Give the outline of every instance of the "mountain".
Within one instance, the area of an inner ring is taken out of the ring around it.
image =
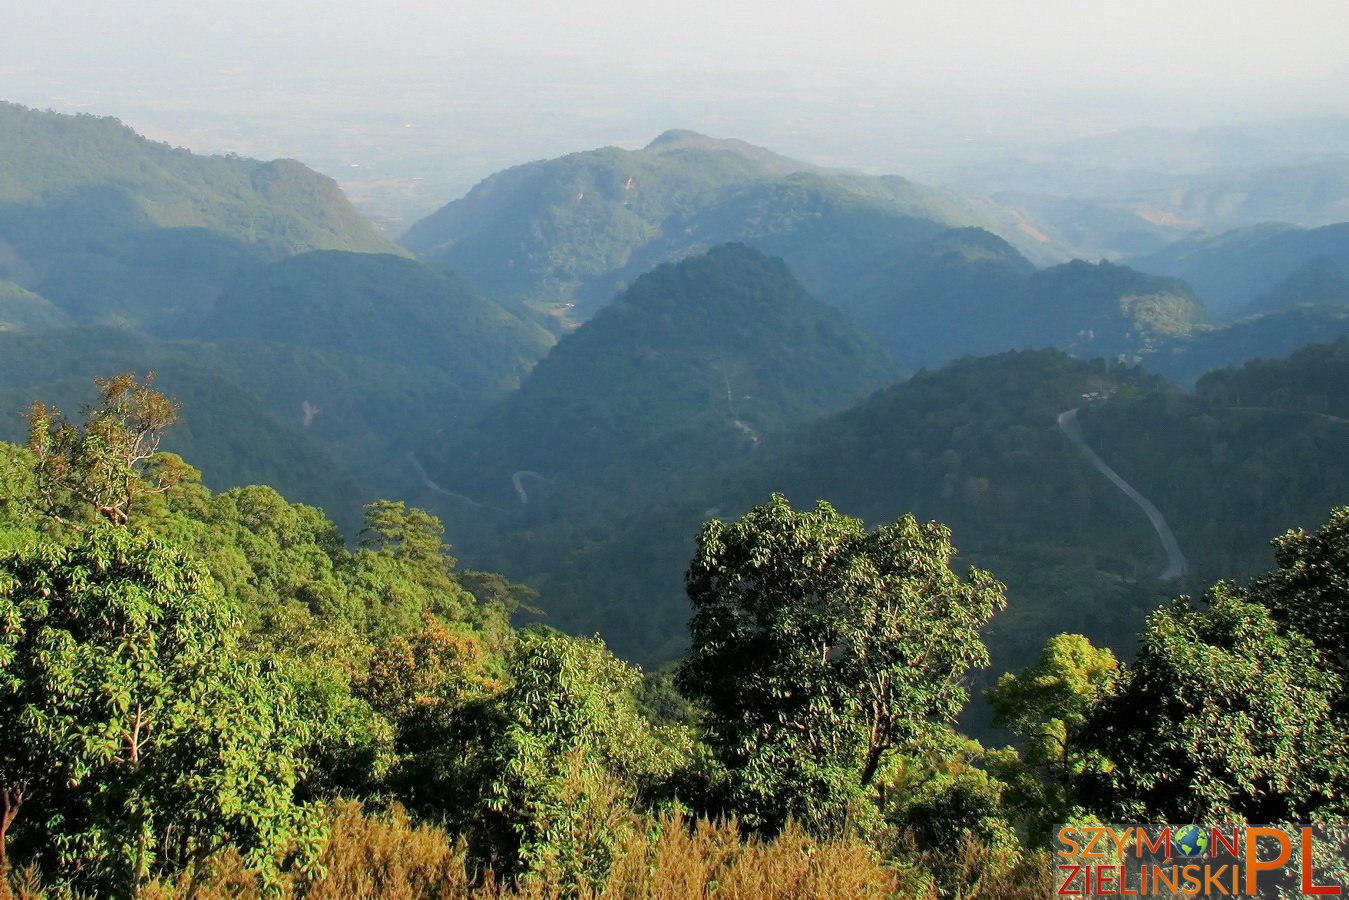
[[[794,161],[738,141],[717,140],[690,132],[667,132],[640,151],[605,148],[519,166],[490,176],[465,195],[413,226],[401,240],[421,257],[458,272],[493,293],[548,307],[574,303],[584,319],[643,271],[729,241],[742,241],[783,257],[813,293],[828,301],[835,268],[953,225],[987,224],[990,220],[953,196],[894,177],[882,178],[830,171]]]
[[[351,504],[372,493],[355,482],[378,485],[385,494],[419,482],[403,454],[438,431],[460,427],[510,390],[554,341],[549,332],[460,281],[414,261],[356,213],[333,181],[296,162],[201,156],[144,139],[114,119],[38,112],[0,103],[0,331],[13,334],[16,359],[43,352],[63,361],[83,352],[115,369],[165,368],[164,377],[199,387],[216,378],[222,385],[222,397],[191,405],[199,417],[226,403],[236,407],[230,444],[222,440],[192,453],[214,488],[249,482],[273,483],[299,499]],[[80,363],[75,384],[58,368],[39,366],[19,380],[0,408],[18,413],[29,394],[76,396],[96,372]],[[243,451],[250,446],[276,449],[276,462],[249,461]],[[313,452],[328,458],[305,463],[304,472],[285,468]]]
[[[838,312],[809,296],[781,263],[742,245],[726,245],[676,264],[664,264],[641,278],[581,328],[561,340],[524,380],[519,389],[487,413],[461,444],[426,448],[427,467],[438,482],[497,505],[520,504],[511,474],[522,471],[542,473],[541,496],[578,485],[646,496],[701,469],[750,453],[775,431],[844,406],[889,381],[896,371],[885,353],[849,326]]]
[[[1190,387],[1204,374],[1215,369],[1240,365],[1259,359],[1286,356],[1310,344],[1331,342],[1349,333],[1349,307],[1331,305],[1303,305],[1293,308],[1249,317],[1211,329],[1201,330],[1161,343],[1154,352],[1144,358],[1143,363],[1148,369],[1164,375],[1179,385]]]
[[[1175,244],[1159,252],[1131,260],[1130,265],[1145,271],[1180,277],[1190,284],[1216,314],[1223,318],[1239,314],[1263,295],[1268,294],[1296,272],[1319,258],[1342,270],[1349,269],[1349,222],[1309,229],[1272,223],[1224,233],[1213,237],[1198,237]]]
[[[350,206],[334,181],[293,160],[260,161],[234,156],[203,156],[148,140],[113,118],[41,112],[10,103],[0,103],[0,206],[9,222],[13,216],[33,215],[50,224],[78,225],[81,236],[105,233],[117,225],[135,223],[143,228],[205,228],[259,246],[277,255],[311,249],[341,249],[365,252],[394,252],[396,248]],[[80,213],[113,212],[113,221],[79,221]]]
[[[274,413],[258,395],[230,376],[218,350],[206,344],[162,342],[118,328],[51,329],[38,334],[0,333],[0,440],[24,444],[27,438],[22,414],[35,399],[57,404],[68,417],[79,421],[81,408],[96,399],[92,379],[130,370],[141,376],[154,371],[157,387],[181,403],[180,422],[167,431],[162,449],[182,455],[201,469],[204,483],[215,489],[263,483],[277,486],[301,502],[324,507],[334,519],[350,529],[359,525],[361,504],[373,498],[370,485],[352,473],[300,427]]]
[[[333,181],[292,160],[259,161],[237,157],[202,156],[145,139],[113,118],[41,112],[0,102],[0,277],[48,300],[78,323],[129,324],[152,329],[207,307],[226,279],[241,267],[315,249],[402,253],[356,212]]]
[[[1009,585],[1009,606],[988,633],[997,668],[1016,668],[1030,662],[1048,636],[1070,629],[1128,655],[1128,640],[1154,605],[1194,584],[1261,571],[1272,563],[1268,536],[1296,526],[1312,526],[1349,492],[1349,435],[1340,398],[1348,343],[1206,377],[1197,395],[1187,395],[1142,370],[1074,360],[1057,351],[1028,351],[957,362],[876,393],[854,407],[810,425],[732,471],[721,471],[626,520],[609,539],[577,544],[563,563],[539,582],[550,621],[583,634],[600,629],[613,647],[650,664],[680,655],[689,608],[680,587],[697,529],[709,516],[732,517],[782,491],[798,508],[824,498],[841,511],[876,524],[909,513],[950,524],[961,564],[988,568]],[[1060,415],[1074,408],[1085,443],[1162,512],[1188,565],[1191,574],[1162,582],[1169,556],[1144,512],[1086,459],[1061,428]]]
[[[1251,314],[1280,311],[1302,306],[1349,306],[1349,274],[1326,255],[1320,254],[1286,276],[1266,292],[1256,297],[1243,311]]]
[[[553,342],[546,330],[519,317],[460,280],[448,277],[412,260],[390,255],[317,250],[243,272],[228,283],[210,311],[193,327],[191,336],[204,339],[267,341],[317,349],[344,356],[364,356],[413,367],[424,366],[452,374],[462,394],[493,397],[513,386]]]
[[[851,292],[836,299],[837,306],[908,368],[936,367],[959,357],[1054,346],[1078,356],[1137,359],[1152,351],[1160,341],[1187,334],[1207,324],[1208,313],[1186,285],[1175,279],[1160,277],[1104,262],[1094,265],[1078,261],[1038,271],[1007,242],[981,229],[958,229],[911,244],[857,279]]]

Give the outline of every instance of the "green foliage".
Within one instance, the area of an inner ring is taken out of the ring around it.
[[[316,834],[291,796],[303,769],[297,753],[308,732],[287,687],[239,652],[228,608],[215,584],[180,554],[147,535],[101,523],[68,546],[49,543],[0,556],[0,722],[3,786],[14,846],[38,853],[79,885],[123,892],[143,884],[153,871],[172,871],[230,841],[247,853],[255,866],[274,871],[288,854],[311,847]]]
[[[978,631],[1005,602],[1001,585],[985,572],[972,569],[967,583],[948,568],[954,552],[946,528],[907,517],[870,532],[825,504],[799,514],[777,495],[730,525],[714,519],[704,527],[686,581],[694,611],[692,651],[678,672],[680,688],[705,706],[707,738],[727,774],[728,804],[752,827],[776,831],[789,816],[823,832],[841,831],[889,752],[910,748],[956,717],[966,699],[962,676],[989,660]]]
[[[956,363],[938,372],[924,373],[764,447],[734,470],[710,473],[686,487],[677,499],[625,518],[622,529],[604,542],[573,549],[565,565],[550,573],[541,602],[567,628],[601,630],[620,652],[653,666],[682,653],[686,600],[676,586],[694,548],[689,538],[710,515],[735,516],[775,490],[791,496],[827,497],[839,510],[867,521],[888,521],[905,512],[951,525],[971,563],[995,571],[1009,587],[1010,607],[988,627],[989,644],[998,668],[1028,666],[1048,636],[1070,628],[1125,653],[1149,610],[1162,599],[1149,577],[1162,563],[1155,534],[1135,506],[1080,457],[1053,424],[1062,411],[1083,404],[1083,393],[1110,395],[1111,403],[1130,408],[1139,397],[1179,395],[1158,378],[1133,370],[1075,361],[1055,351],[1035,351]],[[1111,459],[1114,445],[1095,444]]]
[[[1339,675],[1341,695],[1335,700],[1339,714],[1349,712],[1349,633],[1349,506],[1333,510],[1325,524],[1313,533],[1298,528],[1274,540],[1277,568],[1251,586],[1252,597],[1269,608],[1283,626],[1308,638],[1318,650],[1324,665]]]
[[[83,428],[64,420],[58,410],[37,402],[28,411],[29,450],[36,458],[36,480],[43,503],[51,514],[78,518],[80,510],[70,502],[91,507],[96,514],[118,525],[126,523],[139,496],[167,491],[188,473],[180,459],[157,451],[164,431],[177,419],[177,404],[152,387],[153,373],[141,385],[132,372],[108,378],[94,379],[101,395],[101,405],[88,409]]]
[[[1019,675],[1003,674],[989,695],[994,726],[1009,729],[1025,740],[1022,755],[1006,754],[997,761],[1004,777],[1014,785],[1004,803],[1019,814],[1032,844],[1047,844],[1053,824],[1077,820],[1083,813],[1075,804],[1081,778],[1098,773],[1104,761],[1082,745],[1083,727],[1099,705],[1113,695],[1121,672],[1118,661],[1108,648],[1097,649],[1082,635],[1061,634],[1049,639],[1039,660]]]
[[[981,746],[950,731],[936,732],[923,750],[894,760],[881,784],[884,818],[891,830],[891,840],[908,840],[921,854],[943,896],[958,897],[977,894],[980,886],[1006,876],[1020,859],[1020,840],[1006,808],[1007,785],[987,766],[981,767],[985,754]]]
[[[517,865],[552,884],[598,884],[607,875],[617,848],[632,832],[631,806],[658,791],[686,761],[688,738],[680,728],[653,728],[639,712],[633,694],[640,681],[640,672],[613,657],[601,641],[574,639],[544,629],[521,632],[508,660],[509,686],[498,701],[502,727],[493,750],[495,771],[486,798],[486,806],[508,830],[504,836],[512,847],[500,861]]]
[[[1343,757],[1345,733],[1331,715],[1336,696],[1343,690],[1337,675],[1323,665],[1312,643],[1298,633],[1281,631],[1268,610],[1231,585],[1217,584],[1205,595],[1202,607],[1182,599],[1150,617],[1135,664],[1128,670],[1115,695],[1096,707],[1087,728],[1083,743],[1109,759],[1109,769],[1085,784],[1087,801],[1116,815],[1147,821],[1215,821],[1230,818],[1254,822],[1312,821],[1343,814],[1342,800],[1348,775]]]

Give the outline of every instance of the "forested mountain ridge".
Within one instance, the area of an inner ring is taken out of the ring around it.
[[[1252,304],[1318,258],[1340,270],[1349,270],[1349,223],[1338,223],[1310,229],[1270,222],[1211,236],[1199,235],[1129,261],[1130,265],[1143,270],[1183,278],[1208,302],[1214,313],[1223,318],[1257,311]],[[1285,296],[1285,302],[1323,302],[1325,297],[1307,296],[1305,300],[1294,301]]]
[[[315,251],[242,272],[227,284],[211,309],[185,329],[190,336],[213,340],[274,342],[453,373],[465,394],[493,395],[514,386],[552,343],[551,335],[535,322],[522,319],[467,284],[405,258],[390,255]]]
[[[118,222],[149,228],[206,228],[245,242],[261,244],[270,254],[287,254],[310,249],[339,249],[366,252],[398,252],[396,247],[351,207],[334,181],[294,160],[259,161],[235,156],[204,156],[143,138],[114,118],[42,112],[0,101],[0,209],[6,222],[52,210],[44,224],[70,226],[81,210],[118,211]],[[93,223],[65,237],[96,233]]]
[[[1031,351],[961,361],[878,392],[854,407],[808,425],[735,469],[690,485],[682,497],[637,512],[605,539],[576,548],[542,585],[542,604],[558,622],[582,632],[599,629],[626,654],[650,663],[682,653],[677,625],[684,609],[678,574],[688,557],[690,532],[706,515],[733,516],[775,490],[794,500],[823,497],[848,514],[874,522],[909,512],[950,524],[963,560],[996,571],[1009,587],[1010,608],[993,625],[989,641],[998,665],[1016,666],[1055,629],[1068,627],[1127,654],[1132,648],[1114,638],[1133,634],[1160,597],[1185,585],[1156,581],[1167,560],[1146,515],[1080,455],[1056,424],[1059,414],[1077,407],[1085,441],[1166,516],[1199,579],[1256,572],[1271,562],[1263,534],[1312,523],[1320,508],[1349,494],[1349,428],[1329,417],[1336,405],[1327,399],[1342,379],[1344,343],[1208,376],[1198,396],[1190,396],[1142,370],[1071,359],[1058,351]]]
[[[643,496],[678,485],[689,473],[753,451],[763,439],[801,421],[841,407],[896,378],[897,369],[883,351],[854,329],[836,311],[806,294],[782,262],[740,245],[727,245],[676,264],[663,264],[641,278],[584,326],[562,339],[522,382],[519,390],[494,407],[458,442],[451,440],[422,453],[434,478],[445,486],[497,505],[519,505],[511,473],[528,470],[546,482],[532,487],[536,495],[580,485]]]
[[[464,196],[413,226],[401,240],[412,251],[458,272],[496,294],[545,305],[575,302],[583,316],[591,314],[643,270],[730,241],[745,241],[784,258],[812,292],[829,299],[813,276],[823,252],[815,242],[838,229],[866,235],[862,245],[837,247],[852,256],[881,252],[895,243],[954,225],[992,224],[969,205],[949,195],[894,177],[883,178],[832,172],[790,160],[737,141],[720,141],[687,132],[670,132],[638,152],[606,148],[519,166],[489,177]]]
[[[284,487],[295,500],[323,507],[346,530],[358,527],[360,505],[374,493],[373,487],[351,467],[337,461],[328,444],[303,425],[300,408],[278,410],[261,395],[280,369],[246,351],[193,342],[163,342],[127,330],[105,328],[49,330],[39,334],[0,333],[0,440],[20,442],[25,438],[23,414],[36,399],[52,403],[75,418],[89,401],[89,380],[104,373],[136,369],[155,372],[165,390],[184,406],[178,426],[166,436],[164,449],[198,462],[204,484],[217,489],[260,483]],[[333,374],[309,360],[313,377],[331,379]]]
[[[0,433],[17,436],[19,414],[36,397],[78,398],[75,386],[97,373],[90,360],[111,371],[164,369],[169,379],[182,381],[195,418],[238,421],[236,439],[194,443],[192,421],[174,437],[202,465],[208,485],[219,488],[252,482],[275,484],[295,498],[326,505],[345,526],[353,525],[361,502],[380,492],[395,494],[412,475],[403,456],[417,441],[468,420],[512,388],[554,340],[550,333],[465,284],[414,261],[358,214],[331,179],[290,160],[264,162],[231,156],[203,156],[147,140],[114,119],[56,114],[0,105],[0,329],[9,339],[12,363],[26,361],[3,388]],[[216,397],[203,387],[214,378],[222,386]]]
[[[1103,261],[1094,265],[1080,260],[1038,270],[1008,243],[981,228],[948,230],[909,245],[871,265],[833,300],[863,331],[871,335],[909,369],[940,366],[959,357],[1054,346],[1081,358],[1144,360],[1166,342],[1187,336],[1209,325],[1209,314],[1200,300],[1181,280],[1147,274]]]
[[[114,119],[36,111],[12,104],[0,104],[0,278],[48,300],[74,323],[130,325],[151,331],[173,327],[181,318],[206,308],[226,281],[241,268],[312,249],[404,253],[353,209],[334,181],[293,160],[256,161],[239,157],[202,156],[147,140]],[[10,328],[20,324],[17,317],[9,316]]]
[[[63,207],[57,187],[0,213],[0,439],[0,518],[0,896],[299,897],[813,896],[1033,900],[1054,891],[1054,822],[1344,822],[1349,794],[1349,508],[1349,378],[1349,340],[1202,376],[1190,394],[1140,366],[1261,352],[1349,317],[1336,303],[1343,272],[1330,253],[1300,265],[1264,296],[1275,313],[1219,329],[1184,282],[1102,261],[1037,269],[1009,242],[969,223],[960,204],[906,182],[809,168],[751,146],[672,131],[636,154],[601,150],[503,173],[475,197],[489,231],[462,238],[489,269],[526,242],[559,251],[520,276],[534,310],[396,253],[304,248],[289,220],[249,201],[244,231],[189,178],[102,184]],[[141,146],[115,122],[49,117],[38,125],[69,129],[69,149]],[[308,176],[279,166],[251,188],[302,211]],[[534,313],[568,296],[586,320],[555,342]],[[666,173],[660,222],[640,216],[639,186]],[[564,170],[543,219],[527,191]],[[215,224],[158,226],[201,201]],[[222,191],[243,170],[199,165]],[[608,205],[586,219],[592,191]]]

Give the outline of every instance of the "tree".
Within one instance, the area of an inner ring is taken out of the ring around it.
[[[452,573],[456,560],[448,554],[449,546],[443,542],[443,526],[439,519],[421,509],[408,509],[403,502],[382,500],[366,505],[360,549],[353,555],[343,574],[350,593],[364,604],[364,609],[346,611],[368,634],[383,637],[396,633],[411,633],[420,624],[422,612],[428,610],[450,621],[466,621],[480,616],[475,597],[460,585]]]
[[[1099,704],[1113,694],[1120,676],[1119,662],[1108,648],[1097,649],[1082,635],[1061,634],[1049,639],[1038,661],[1019,675],[1003,674],[989,694],[996,727],[1006,728],[1026,739],[1022,757],[1017,761],[1012,750],[1002,773],[1012,785],[1007,802],[1018,809],[1027,822],[1027,832],[1033,843],[1048,842],[1053,824],[1078,818],[1083,811],[1075,807],[1077,786],[1083,775],[1104,765],[1101,757],[1082,746],[1082,729]]]
[[[1251,596],[1271,609],[1277,621],[1311,640],[1320,652],[1327,666],[1339,673],[1342,683],[1349,678],[1349,506],[1333,510],[1324,526],[1311,534],[1297,528],[1273,541],[1278,568],[1254,583]],[[1336,702],[1340,715],[1349,714],[1349,697],[1342,693]]]
[[[315,838],[292,795],[303,766],[300,751],[307,735],[288,688],[238,651],[235,627],[218,586],[180,554],[148,535],[104,523],[91,525],[69,546],[48,542],[0,555],[0,790],[5,802],[0,846],[13,845],[68,877],[84,890],[134,894],[154,871],[177,869],[233,841],[260,870],[274,872],[283,857]]]
[[[37,485],[46,511],[60,519],[81,504],[90,505],[99,516],[115,524],[125,524],[138,497],[166,491],[185,476],[187,469],[176,456],[157,452],[163,432],[177,420],[178,404],[153,388],[153,373],[141,384],[131,372],[108,378],[95,378],[103,405],[87,409],[83,429],[65,420],[57,409],[36,401],[28,411],[29,448],[37,457]]]
[[[838,831],[891,752],[909,747],[955,718],[968,697],[960,680],[970,668],[988,664],[988,655],[978,631],[1005,602],[1002,585],[987,573],[973,568],[965,582],[949,569],[954,552],[946,527],[907,516],[868,533],[861,521],[840,515],[823,501],[809,512],[796,512],[780,494],[732,524],[714,520],[703,527],[685,583],[693,606],[692,647],[677,676],[681,691],[705,704],[707,736],[727,774],[728,804],[753,827],[774,830],[792,815],[818,831]]]
[[[1231,585],[1220,583],[1209,590],[1200,605],[1183,598],[1150,616],[1135,664],[1126,673],[1115,695],[1097,705],[1084,728],[1083,745],[1102,754],[1109,764],[1081,780],[1085,801],[1103,813],[1131,821],[1200,822],[1235,818],[1253,822],[1308,821],[1344,816],[1347,781],[1343,750],[1347,736],[1332,715],[1333,700],[1342,688],[1336,673],[1324,667],[1312,643],[1298,633],[1281,630],[1268,609]]]
[[[501,725],[492,750],[493,770],[485,804],[499,824],[510,850],[498,860],[504,866],[517,865],[551,883],[600,884],[632,823],[631,808],[648,798],[686,762],[689,742],[683,728],[651,726],[639,712],[634,693],[641,681],[640,671],[614,657],[599,639],[575,639],[544,628],[522,631],[508,661],[510,684],[495,706]]]

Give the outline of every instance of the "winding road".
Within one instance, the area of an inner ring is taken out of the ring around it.
[[[444,489],[435,482],[431,480],[413,451],[409,451],[406,456],[427,489],[440,494],[461,500],[475,507],[491,510],[500,513],[507,512],[501,508],[482,503],[464,495]]]
[[[1097,455],[1082,439],[1080,427],[1077,421],[1078,407],[1062,412],[1057,419],[1058,427],[1088,461],[1137,505],[1147,516],[1158,536],[1168,558],[1167,568],[1157,577],[1163,581],[1175,580],[1190,572],[1190,567],[1181,550],[1177,540],[1162,514],[1155,505],[1135,489]]]
[[[523,485],[523,479],[526,477],[531,477],[540,481],[548,481],[540,473],[528,470],[520,470],[513,473],[511,477],[512,483],[523,506],[529,503],[529,497]]]

